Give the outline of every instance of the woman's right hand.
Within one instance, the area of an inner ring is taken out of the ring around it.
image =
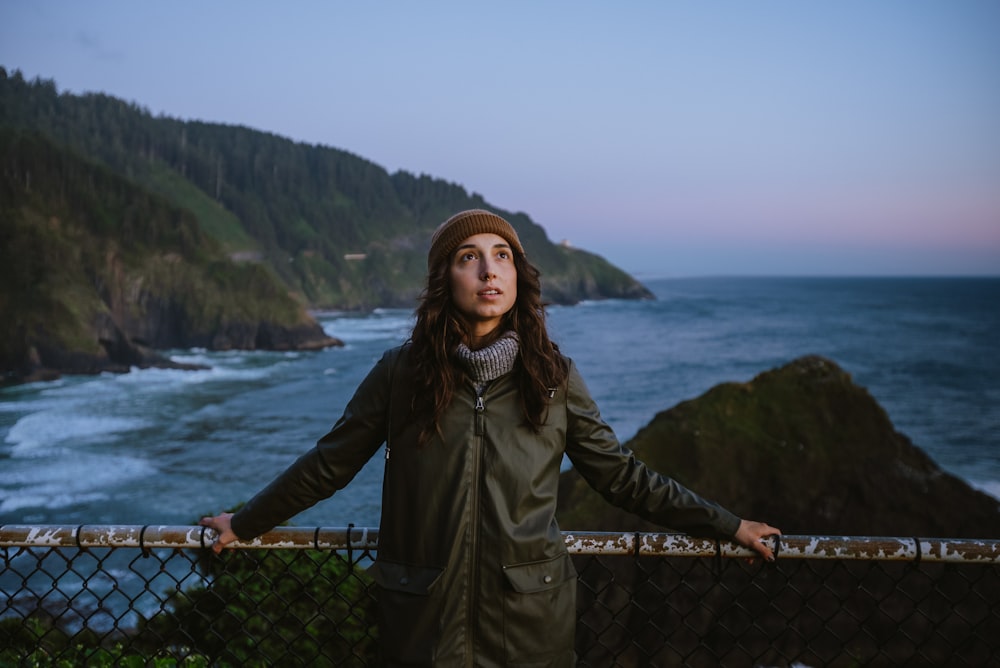
[[[757,552],[769,562],[773,562],[775,558],[773,551],[764,541],[764,537],[781,535],[781,531],[765,523],[753,521],[742,520],[734,537],[736,542]]]
[[[213,517],[204,517],[198,522],[202,526],[209,527],[217,532],[218,536],[216,540],[212,546],[212,550],[217,554],[221,552],[224,547],[238,540],[238,536],[233,531],[231,527],[231,519],[234,513],[222,513]]]

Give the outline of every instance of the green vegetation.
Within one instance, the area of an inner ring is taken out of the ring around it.
[[[223,248],[229,253],[252,252],[257,250],[257,244],[242,227],[239,220],[229,211],[174,171],[158,163],[152,167],[147,183],[152,191],[160,194],[181,208],[191,212],[197,220],[201,228],[211,237],[221,243]]]
[[[367,592],[372,583],[362,569],[353,570],[341,556],[334,552],[311,550],[257,550],[253,551],[224,551],[221,556],[207,555],[201,561],[202,573],[210,579],[210,587],[199,587],[180,593],[171,591],[164,610],[143,624],[137,637],[138,644],[153,647],[185,647],[195,654],[207,656],[224,665],[370,665],[376,655],[374,602]]]
[[[299,143],[250,128],[155,117],[136,105],[101,94],[75,95],[58,93],[54,81],[25,81],[18,70],[9,74],[0,67],[0,126],[39,132],[58,144],[100,163],[137,186],[163,196],[173,206],[190,214],[201,229],[227,253],[254,252],[305,305],[320,308],[369,308],[377,306],[412,306],[424,279],[426,250],[432,230],[445,218],[460,209],[489,206],[481,196],[450,182],[400,171],[391,175],[376,164],[342,150]],[[526,214],[499,211],[511,221],[546,278],[547,300],[564,303],[593,298],[652,296],[633,279],[597,256],[556,247]],[[366,255],[364,260],[345,261],[345,255]]]
[[[104,647],[94,632],[84,631],[71,635],[62,630],[34,619],[25,622],[16,618],[0,619],[0,667],[29,666],[33,668],[77,668],[84,665],[90,668],[109,668],[113,667],[136,668],[204,668],[212,664],[206,656],[192,654],[182,657],[173,656],[164,651],[147,653],[120,642],[109,643]]]

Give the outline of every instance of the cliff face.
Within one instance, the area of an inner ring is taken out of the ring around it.
[[[0,217],[0,312],[0,371],[7,383],[55,378],[61,373],[122,372],[134,366],[189,367],[172,363],[152,349],[191,347],[258,349],[309,349],[336,344],[262,265],[230,263],[216,243],[201,233],[192,216],[106,170],[57,147],[40,136],[0,131],[0,194],[4,203]]]
[[[751,382],[719,385],[700,397],[660,413],[627,444],[647,464],[743,517],[766,521],[788,534],[887,535],[969,538],[1000,535],[1000,502],[943,470],[893,426],[886,413],[870,394],[834,363],[819,357],[805,357],[755,377]],[[607,505],[573,470],[564,474],[558,511],[562,528],[605,530],[664,530]]]

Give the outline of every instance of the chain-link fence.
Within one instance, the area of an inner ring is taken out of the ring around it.
[[[1000,541],[785,536],[776,544],[777,562],[747,564],[748,551],[734,545],[675,534],[563,533],[579,573],[577,643],[578,663],[587,666],[713,666],[1000,665]],[[217,557],[207,549],[215,534],[199,527],[80,526],[4,526],[0,528],[0,665],[60,666],[65,665],[296,665],[379,666],[378,637],[374,623],[375,587],[365,571],[376,553],[377,531],[369,529],[281,529]]]

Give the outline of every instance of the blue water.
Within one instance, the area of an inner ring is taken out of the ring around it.
[[[563,350],[577,361],[605,417],[624,441],[658,413],[719,383],[750,380],[754,375],[808,353],[833,359],[882,404],[897,427],[944,468],[1000,499],[1000,279],[721,278],[652,280],[646,283],[659,299],[646,302],[612,301],[549,309],[550,331]],[[346,341],[346,347],[311,353],[172,351],[174,359],[211,365],[206,371],[142,370],[123,375],[72,377],[0,390],[0,523],[185,524],[249,498],[329,428],[361,379],[384,349],[405,340],[411,324],[409,311],[381,310],[368,315],[324,314],[320,318],[327,332]],[[345,491],[294,519],[299,525],[373,526],[378,520],[382,458],[377,455]]]

